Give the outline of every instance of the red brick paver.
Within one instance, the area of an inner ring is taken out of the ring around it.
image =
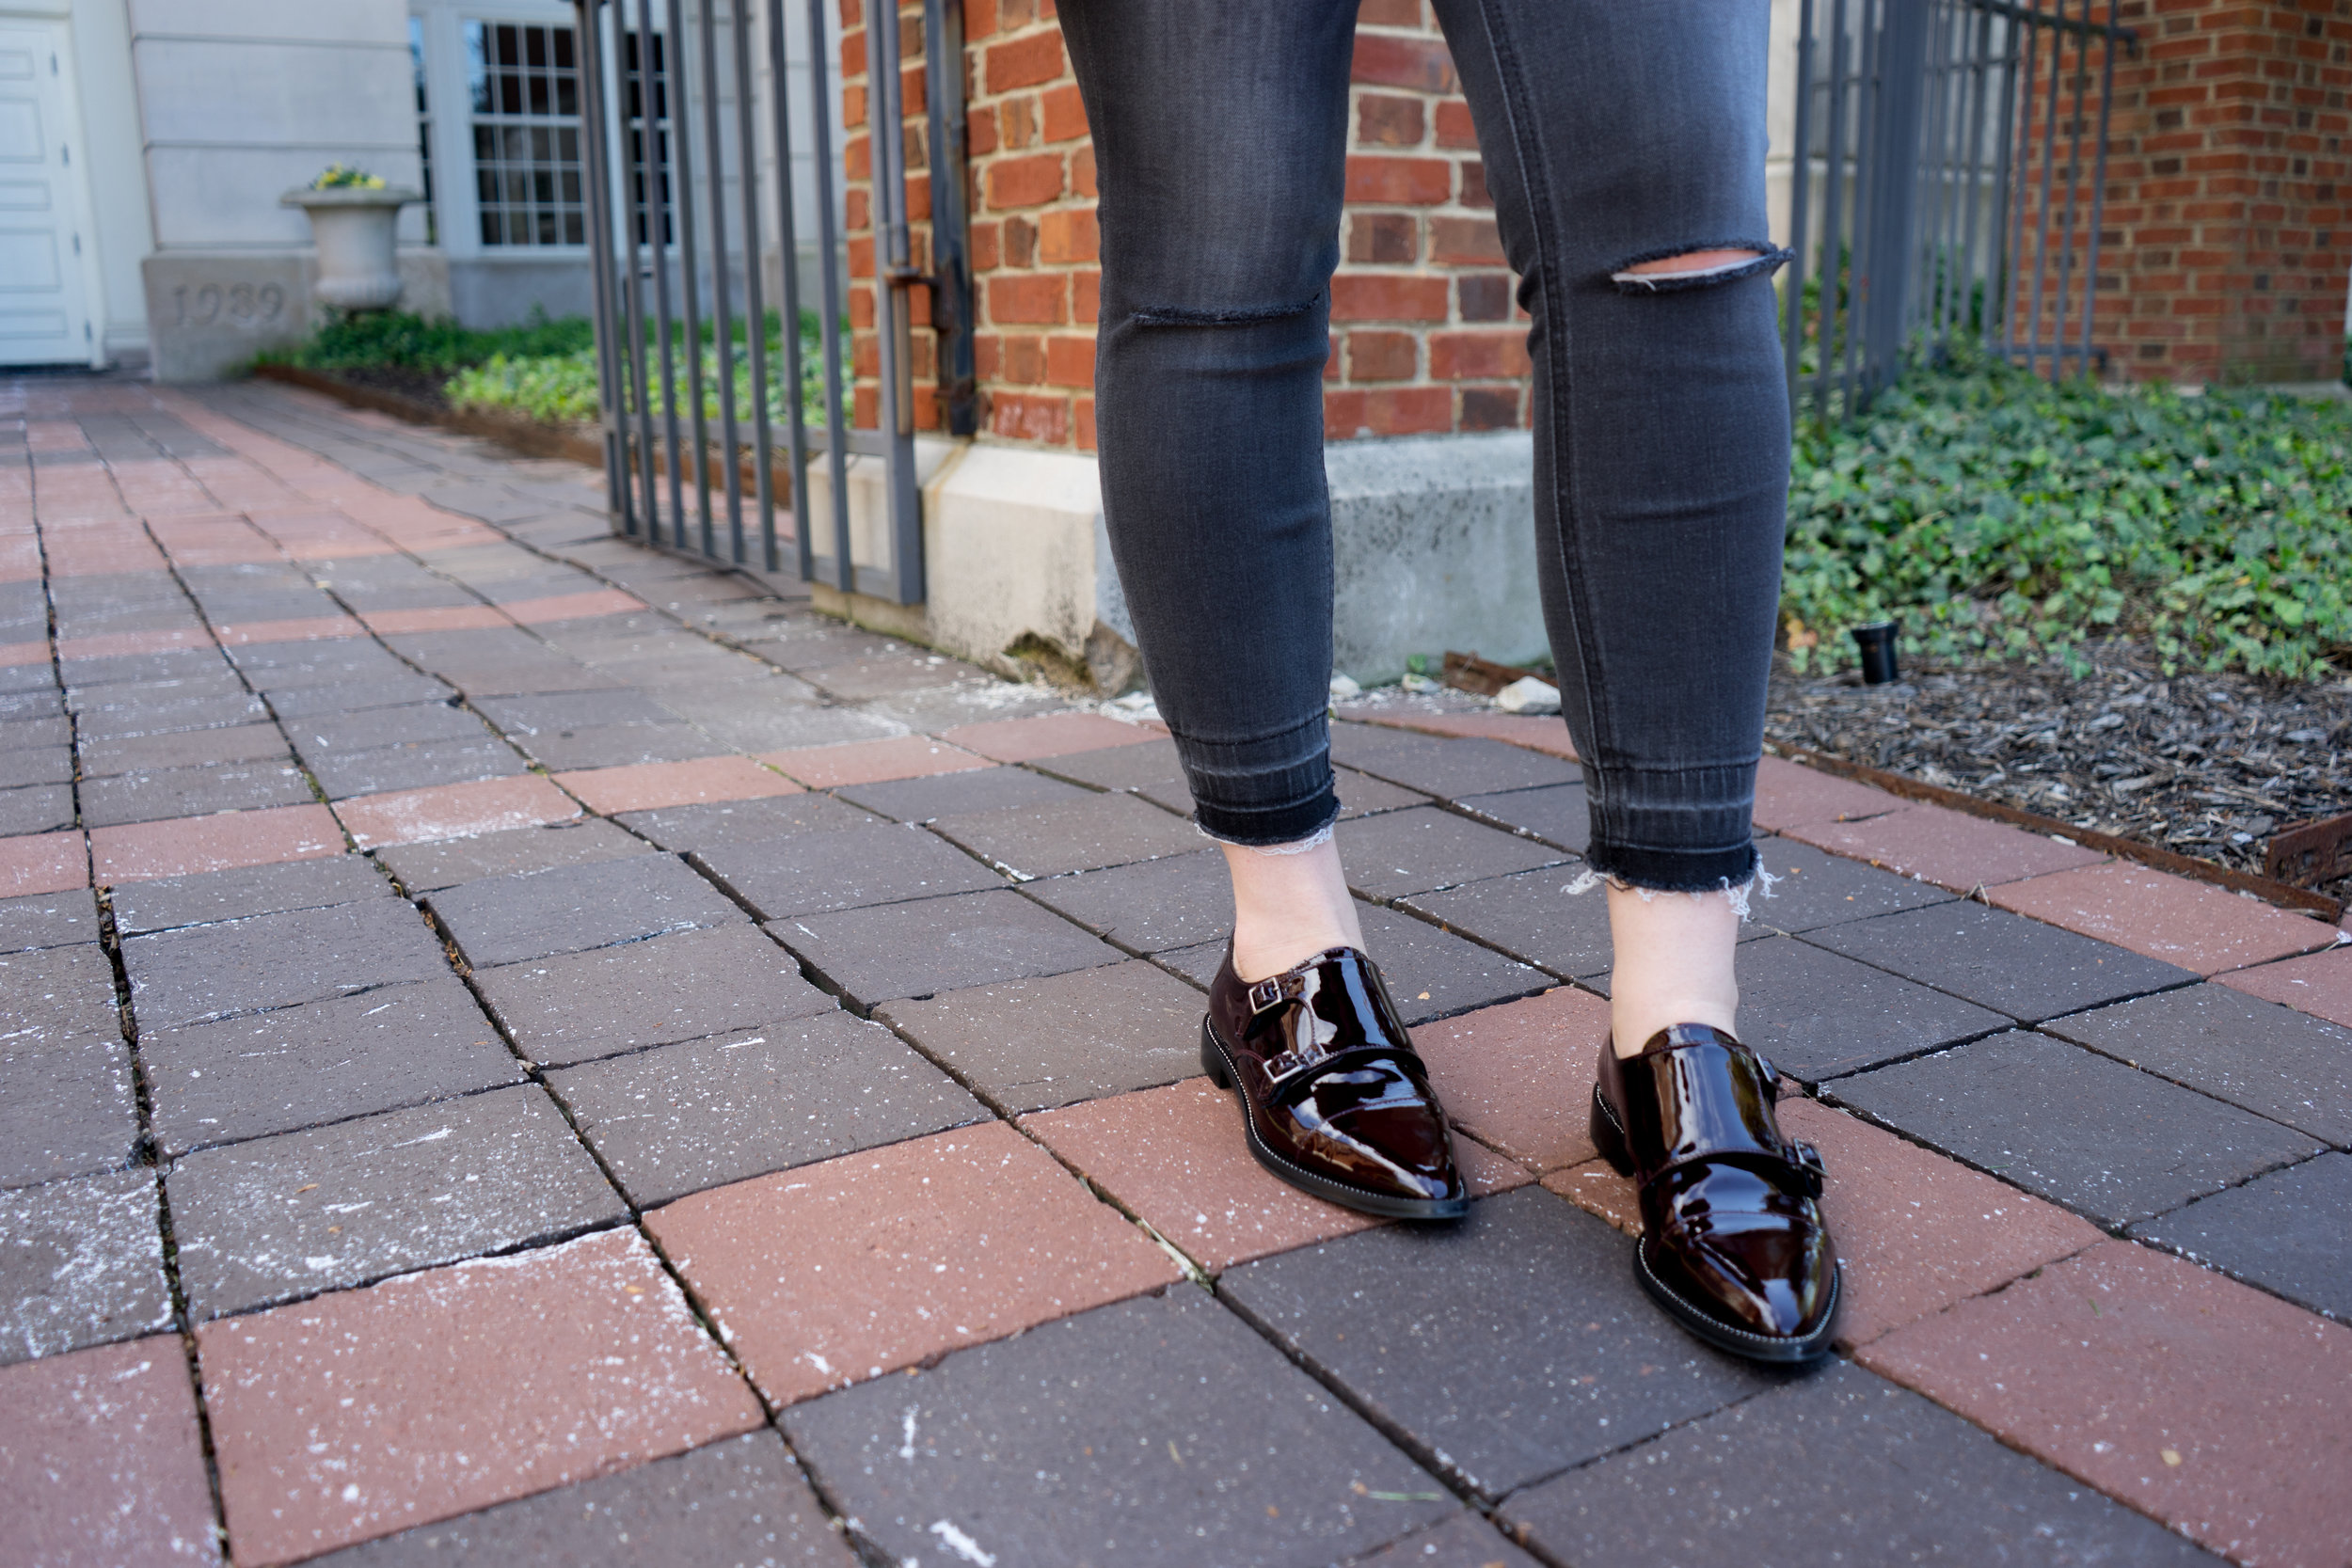
[[[2328,951],[2218,975],[2219,983],[2347,1027],[2352,1027],[2352,943],[2342,943]]]
[[[1859,1352],[1864,1364],[1917,1389],[2026,1450],[2249,1567],[2343,1564],[2352,1535],[2352,1332],[2186,1261],[2125,1242],[2110,1241],[2010,1287],[1891,1334]]]
[[[506,603],[499,608],[518,625],[537,625],[645,610],[644,601],[618,590],[605,589],[576,594],[532,598]]]
[[[127,1568],[131,1565],[217,1562],[212,1499],[184,1353],[176,1336],[161,1336],[0,1369],[0,1563],[44,1568]]]
[[[1901,810],[1856,820],[1799,823],[1785,830],[1788,837],[1960,892],[2099,863],[2106,858],[2081,847],[1936,806],[1913,804]]]
[[[338,802],[334,810],[361,849],[402,844],[476,836],[489,832],[564,820],[581,815],[579,805],[543,776],[526,775],[366,796]]]
[[[1596,1159],[1580,1165],[1551,1172],[1544,1178],[1541,1185],[1638,1238],[1642,1228],[1636,1188],[1629,1179],[1619,1176],[1603,1160]]]
[[[1754,819],[1758,828],[1777,833],[1797,826],[1868,818],[1902,809],[1909,803],[1900,798],[1876,788],[1779,757],[1767,756],[1759,759]]]
[[[1005,763],[1016,763],[1163,738],[1167,732],[1162,726],[1125,722],[1092,714],[1065,713],[967,724],[944,731],[939,737],[964,750]]]
[[[1038,1323],[1152,1290],[1181,1277],[1171,1260],[1012,1127],[993,1122],[803,1167],[688,1197],[647,1216],[647,1226],[771,1402],[785,1403],[913,1364],[954,1347],[1005,1337]]]
[[[2100,1241],[2102,1232],[2074,1214],[1893,1134],[1809,1100],[1783,1100],[1778,1117],[1787,1134],[1817,1145],[1830,1174],[1821,1205],[1846,1269],[1839,1343],[1854,1346],[1969,1297],[1981,1294]]]
[[[488,605],[475,604],[450,607],[361,612],[360,619],[372,632],[387,636],[453,630],[501,627],[514,624],[497,609]]]
[[[225,646],[350,638],[364,635],[362,624],[345,615],[265,621],[220,626],[217,629],[219,641]]]
[[[719,802],[803,793],[801,785],[745,756],[719,756],[682,762],[643,764],[555,774],[555,781],[595,811],[607,816],[701,802]]]
[[[175,628],[112,633],[60,639],[57,643],[58,657],[62,660],[143,655],[215,645],[211,633],[199,626]]]
[[[81,832],[70,830],[49,833],[0,838],[0,898],[61,892],[89,885],[88,857]]]
[[[702,1329],[642,1236],[625,1229],[514,1257],[471,1261],[254,1315],[214,1322],[199,1329],[199,1353],[232,1548],[239,1564],[263,1568],[675,1453],[760,1425],[761,1409]]]
[[[929,736],[920,735],[764,753],[758,759],[814,789],[828,789],[992,767],[990,759]]]
[[[2140,865],[2117,864],[2040,877],[1987,892],[1993,904],[2208,974],[2331,945],[2337,934],[2320,922],[2212,886]]]
[[[1108,1194],[1209,1272],[1388,1222],[1318,1200],[1280,1181],[1257,1164],[1241,1137],[1239,1111],[1232,1095],[1199,1078],[1025,1117],[1022,1124]],[[1467,1139],[1456,1139],[1456,1153],[1466,1179],[1481,1196],[1526,1184],[1533,1173]]]
[[[96,881],[101,886],[342,854],[344,848],[343,833],[326,806],[305,804],[90,829],[90,846]]]
[[[1610,1029],[1609,1003],[1591,992],[1563,986],[1536,996],[1419,1027],[1413,1040],[1429,1066],[1432,1084],[1454,1123],[1542,1173],[1580,1164],[1595,1157],[1587,1125],[1597,1053]]]

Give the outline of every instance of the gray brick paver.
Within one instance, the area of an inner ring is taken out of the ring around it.
[[[2343,1148],[2352,1148],[2352,1031],[2226,987],[2201,984],[2053,1022],[2047,1031],[2283,1123]]]
[[[749,924],[728,924],[475,971],[474,984],[490,1011],[520,1051],[541,1065],[567,1065],[628,1051],[830,1011],[836,1006],[833,997],[803,979],[792,954]]]
[[[317,910],[294,911],[132,938],[122,943],[122,958],[131,982],[133,1007],[143,1030],[184,1025],[230,1015],[279,1007],[447,974],[441,943],[413,908],[399,900],[371,900]]]
[[[787,835],[822,834],[877,824],[883,820],[824,794],[811,793],[733,801],[707,802],[622,814],[613,819],[662,848],[680,852],[723,850],[735,846],[760,847]]]
[[[1540,1187],[1480,1200],[1458,1227],[1384,1227],[1239,1267],[1221,1276],[1219,1293],[1291,1352],[1340,1385],[1423,1457],[1483,1496],[1495,1498],[1770,1387],[1781,1377],[1703,1346],[1661,1316],[1632,1277],[1629,1237]]]
[[[1113,1561],[1135,1568],[1196,1568],[1200,1563],[1308,1567],[1359,1555],[1460,1511],[1460,1504],[1363,1420],[1199,1291],[1184,1286],[1053,1323],[1010,1340],[968,1349],[914,1376],[880,1379],[787,1409],[781,1422],[797,1453],[887,1561],[941,1560],[943,1519],[999,1562]]]
[[[460,980],[446,971],[432,978],[177,1029],[143,1028],[140,1050],[152,1084],[154,1136],[166,1154],[306,1127],[516,1083],[524,1071]]]
[[[592,862],[469,882],[433,893],[428,905],[472,966],[490,967],[631,942],[665,933],[742,922],[746,915],[675,855],[651,855]]]
[[[395,896],[390,884],[365,856],[342,855],[121,884],[112,892],[117,933],[127,938],[172,928],[301,910],[319,909]]]
[[[552,1240],[626,1218],[626,1208],[538,1085],[520,1085],[193,1153],[176,1161],[167,1175],[183,1286],[198,1321],[371,1282],[391,1275]]]
[[[719,884],[765,921],[1002,887],[1005,879],[967,854],[918,828],[876,822],[832,832],[798,832],[700,848],[693,859]],[[839,810],[839,803],[816,796],[777,798],[787,808],[803,800],[822,800]]]
[[[2219,1564],[2219,1559],[1913,1394],[1849,1363],[1841,1363],[1506,1500],[1498,1515],[1554,1559],[1587,1568],[1647,1568],[1654,1563],[1806,1562],[1845,1547],[1879,1562],[1950,1561],[2049,1568],[2091,1562],[2163,1565]]]
[[[138,1167],[0,1194],[0,1366],[161,1331],[172,1325],[173,1308],[165,1274],[154,1171]]]
[[[2111,1226],[2141,1221],[2319,1151],[2322,1145],[2286,1127],[2046,1035],[2016,1031],[1836,1082],[1836,1098],[1929,1145]]]
[[[314,1568],[677,1568],[690,1564],[771,1564],[778,1568],[855,1568],[855,1560],[840,1540],[776,1433],[771,1431],[742,1436],[477,1513],[431,1524],[312,1560]]]
[[[2133,1228],[2132,1235],[2178,1251],[2341,1322],[2352,1322],[2352,1252],[2344,1243],[2352,1230],[2352,1154],[2332,1151],[2212,1196]]]
[[[815,1018],[780,1021],[552,1071],[548,1080],[633,1201],[646,1210],[695,1192],[984,1119],[987,1108],[882,1026],[837,1012]]]

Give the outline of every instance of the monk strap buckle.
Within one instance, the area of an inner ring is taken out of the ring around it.
[[[1303,990],[1302,978],[1295,974],[1283,974],[1271,977],[1249,985],[1247,994],[1253,1017],[1260,1016],[1300,995]]]
[[[1826,1174],[1826,1165],[1817,1148],[1809,1143],[1791,1140],[1788,1146],[1790,1166],[1806,1196],[1816,1198],[1821,1196]]]

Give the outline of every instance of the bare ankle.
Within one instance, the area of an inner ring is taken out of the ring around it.
[[[1360,927],[1335,846],[1327,841],[1294,854],[1268,854],[1242,846],[1223,845],[1234,895],[1234,965],[1244,979],[1261,979],[1295,967],[1332,946],[1362,946]]]

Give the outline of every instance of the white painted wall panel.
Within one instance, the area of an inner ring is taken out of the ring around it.
[[[406,40],[397,49],[245,40],[141,38],[135,47],[150,144],[196,143],[213,146],[343,145],[414,148],[417,134]]]
[[[311,244],[308,222],[301,210],[279,205],[280,194],[307,182],[332,161],[361,164],[395,183],[416,186],[418,174],[415,150],[372,150],[346,145],[326,144],[312,148],[273,149],[162,146],[151,149],[149,159],[157,229],[164,250],[186,248],[304,249]],[[422,224],[419,207],[405,208],[399,234],[404,245],[422,242]]]
[[[374,0],[128,0],[133,30],[142,35],[173,35],[184,37],[300,40],[343,43],[394,44],[405,50],[407,14],[404,6]]]

